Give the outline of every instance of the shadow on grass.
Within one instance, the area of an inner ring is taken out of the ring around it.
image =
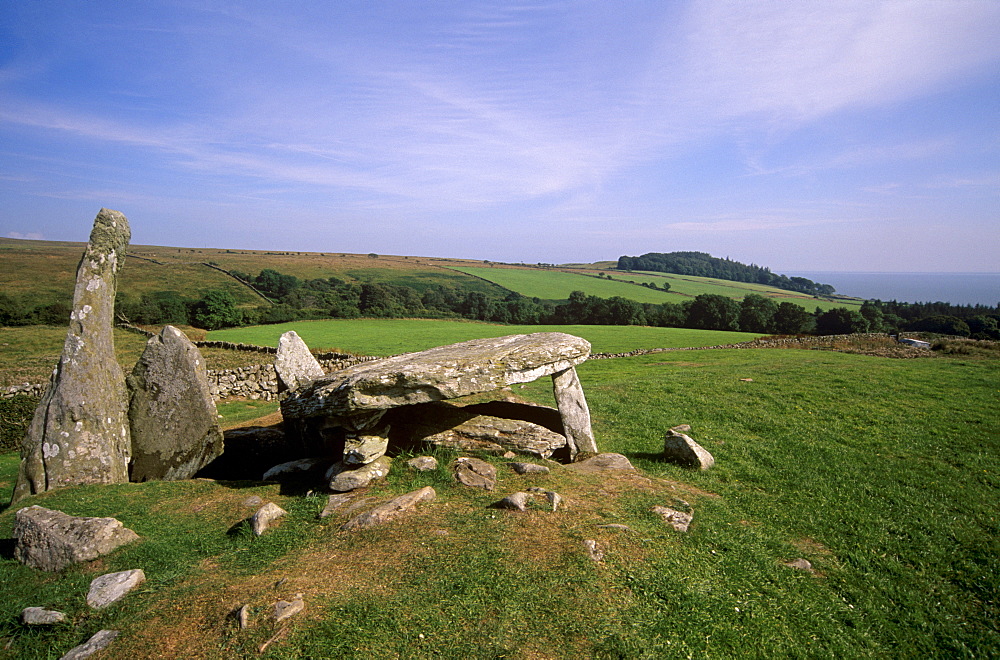
[[[0,558],[9,559],[14,559],[14,551],[16,543],[16,539],[10,538],[12,539],[0,539]]]

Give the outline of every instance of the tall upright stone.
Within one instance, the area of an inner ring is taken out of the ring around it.
[[[179,329],[166,325],[157,336],[150,338],[142,355],[127,379],[130,394],[129,417],[132,442],[132,458],[129,475],[132,481],[188,479],[223,452],[223,434],[219,426],[217,409],[211,394],[205,361],[197,347]]]
[[[279,384],[286,390],[293,391],[312,382],[325,375],[321,366],[308,347],[295,331],[290,330],[280,336],[275,361],[275,367],[279,380]]]
[[[116,359],[113,340],[114,304],[118,273],[123,265],[130,237],[130,230],[126,217],[119,212],[102,208],[95,220],[87,248],[79,264],[69,328],[60,360],[53,373],[49,388],[39,403],[21,449],[21,462],[12,500],[56,488],[80,484],[127,482],[130,453],[130,438],[127,414],[127,394],[124,375]]]

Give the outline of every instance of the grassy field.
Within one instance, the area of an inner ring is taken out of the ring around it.
[[[114,657],[413,658],[914,657],[991,657],[1000,654],[1000,523],[1000,360],[945,357],[899,360],[819,351],[733,350],[681,352],[585,363],[579,367],[601,449],[625,453],[642,473],[584,475],[556,465],[548,476],[517,476],[498,458],[499,487],[493,493],[458,486],[446,468],[453,455],[441,451],[442,467],[429,473],[410,472],[398,459],[388,479],[364,494],[376,501],[429,484],[438,497],[406,519],[364,533],[339,532],[344,515],[318,520],[325,496],[284,492],[275,484],[194,481],[80,487],[43,494],[26,501],[80,515],[117,517],[143,538],[98,562],[51,575],[35,572],[0,554],[0,657],[56,657],[103,627],[123,631],[113,648]],[[716,467],[696,473],[659,460],[663,431],[677,423],[691,423],[691,435],[715,455]],[[96,574],[142,567],[149,581],[119,604],[97,612],[87,609],[82,596]],[[558,491],[566,501],[559,511],[505,512],[488,507],[502,495],[536,485]],[[252,494],[277,503],[290,512],[277,529],[255,539],[242,521],[254,510],[243,503]],[[21,627],[16,616],[27,605],[66,611],[72,623],[44,630]],[[274,601],[302,593],[308,609],[281,627],[266,619]],[[692,511],[695,518],[688,534],[671,530],[650,510],[655,504]],[[517,391],[533,401],[552,403],[551,385],[540,380]],[[16,472],[16,455],[0,455],[0,488],[10,488]],[[240,632],[229,613],[246,603],[254,614],[252,627]],[[595,539],[606,554],[598,564],[585,558],[582,540]],[[9,537],[14,510],[0,510],[0,535]],[[812,562],[812,573],[784,566],[798,557]],[[629,531],[598,527],[605,524],[627,525]]]
[[[393,355],[472,339],[538,332],[564,332],[582,337],[591,342],[593,352],[624,352],[639,348],[707,346],[748,341],[761,335],[749,333],[672,328],[563,325],[504,325],[450,320],[364,319],[348,320],[333,319],[227,329],[209,332],[207,336],[210,340],[241,342],[276,347],[281,334],[289,330],[295,330],[311,349],[319,351],[337,350],[366,355]]]
[[[482,278],[528,297],[556,300],[566,300],[572,291],[580,290],[590,295],[606,298],[617,296],[645,303],[681,303],[701,294],[716,294],[740,300],[749,293],[757,293],[774,299],[778,302],[787,301],[801,305],[811,312],[818,307],[825,310],[837,307],[861,307],[861,300],[830,301],[756,284],[734,282],[710,278],[652,273],[640,273],[613,271],[595,271],[591,274],[606,272],[611,276],[611,280],[571,272],[534,268],[507,268],[461,267],[455,269]],[[670,291],[653,290],[637,284],[653,283],[660,287],[665,282],[670,284]]]

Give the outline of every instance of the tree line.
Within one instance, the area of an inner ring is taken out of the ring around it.
[[[273,302],[255,307],[241,307],[228,291],[210,290],[197,299],[187,299],[172,291],[147,292],[135,297],[119,291],[115,304],[118,317],[139,325],[188,324],[211,330],[235,326],[279,323],[305,319],[342,318],[460,318],[506,324],[529,325],[543,324],[638,325],[738,331],[771,334],[844,334],[864,332],[924,331],[985,339],[1000,339],[1000,307],[958,306],[945,303],[910,303],[867,301],[858,309],[808,310],[798,304],[749,293],[741,301],[714,294],[703,294],[681,303],[641,303],[621,297],[602,298],[574,290],[565,302],[529,298],[513,292],[486,293],[433,285],[421,290],[400,284],[347,282],[335,277],[305,280],[266,268],[256,275],[233,272]],[[0,292],[0,325],[64,324],[71,310],[67,302],[34,307]]]
[[[753,264],[747,265],[727,258],[721,259],[702,252],[686,251],[680,251],[669,253],[648,253],[638,257],[620,256],[616,269],[624,271],[650,271],[715,278],[741,282],[755,283],[798,292],[821,296],[830,296],[836,291],[832,285],[817,283],[803,277],[789,277],[771,272],[769,268]]]

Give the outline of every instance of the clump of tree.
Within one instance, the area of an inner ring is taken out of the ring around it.
[[[789,277],[772,273],[769,268],[753,264],[747,265],[727,258],[723,259],[701,252],[680,251],[669,253],[648,253],[637,257],[621,256],[618,261],[617,270],[628,271],[639,270],[718,278],[733,281],[761,284],[818,296],[829,296],[835,292],[835,288],[828,284],[821,284],[802,277]]]

